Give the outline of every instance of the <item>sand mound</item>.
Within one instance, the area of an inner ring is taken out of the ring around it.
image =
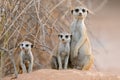
[[[120,80],[120,76],[114,74],[106,73],[91,71],[83,71],[71,69],[69,70],[60,70],[46,69],[40,69],[42,70],[35,71],[28,74],[20,74],[16,80]],[[11,77],[6,77],[2,80],[10,80]]]

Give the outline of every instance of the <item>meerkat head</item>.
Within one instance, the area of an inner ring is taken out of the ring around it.
[[[75,18],[80,19],[85,19],[88,13],[88,9],[84,7],[80,6],[81,7],[77,7],[72,10],[71,11],[72,14]]]
[[[31,42],[27,41],[24,41],[20,43],[20,46],[21,50],[31,50],[32,47],[33,49],[33,46]]]
[[[59,37],[60,42],[65,43],[70,42],[72,35],[68,33],[61,33],[58,35],[58,39]]]

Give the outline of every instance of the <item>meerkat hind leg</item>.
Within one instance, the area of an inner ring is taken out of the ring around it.
[[[23,73],[26,73],[27,71],[25,64],[20,65],[22,66]]]
[[[65,56],[64,67],[64,69],[67,69],[68,65],[69,56],[67,56],[69,55]]]
[[[82,67],[82,70],[89,70],[91,66],[93,61],[90,61],[94,58],[92,58],[91,49],[89,48],[90,46],[87,40],[84,44],[85,45],[81,45],[83,46],[79,49],[78,59],[79,57],[78,62],[79,66]]]
[[[90,69],[92,65],[94,60],[93,59],[91,55],[87,55],[86,58],[87,56],[86,61],[86,62],[83,67],[82,70],[89,70]]]
[[[59,54],[58,59],[59,70],[60,69],[62,69],[62,60]]]
[[[29,63],[28,68],[28,73],[32,71],[33,64],[31,63]]]
[[[78,58],[77,63],[77,64],[76,68],[80,70],[89,70],[91,66],[92,63],[90,63],[91,57],[91,55],[85,55],[83,56]],[[79,54],[79,56],[80,56],[80,55]]]

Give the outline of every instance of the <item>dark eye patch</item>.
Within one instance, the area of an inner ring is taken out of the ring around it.
[[[60,35],[61,39],[63,36],[64,35]]]
[[[75,12],[79,12],[79,9],[75,9]]]
[[[68,38],[70,36],[66,35],[65,38]]]
[[[82,8],[82,12],[85,12],[87,10],[83,9]]]
[[[30,46],[28,45],[30,44],[26,44],[26,47]]]
[[[19,44],[22,46],[23,46],[23,44]]]

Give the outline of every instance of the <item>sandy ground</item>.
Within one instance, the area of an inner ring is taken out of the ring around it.
[[[17,79],[14,80],[120,80],[120,76],[111,74],[109,73],[94,72],[90,71],[92,72],[88,71],[84,71],[76,70],[58,70],[46,69],[43,69],[36,71],[29,74],[23,74],[19,75]],[[7,77],[2,80],[8,80],[11,78]]]

